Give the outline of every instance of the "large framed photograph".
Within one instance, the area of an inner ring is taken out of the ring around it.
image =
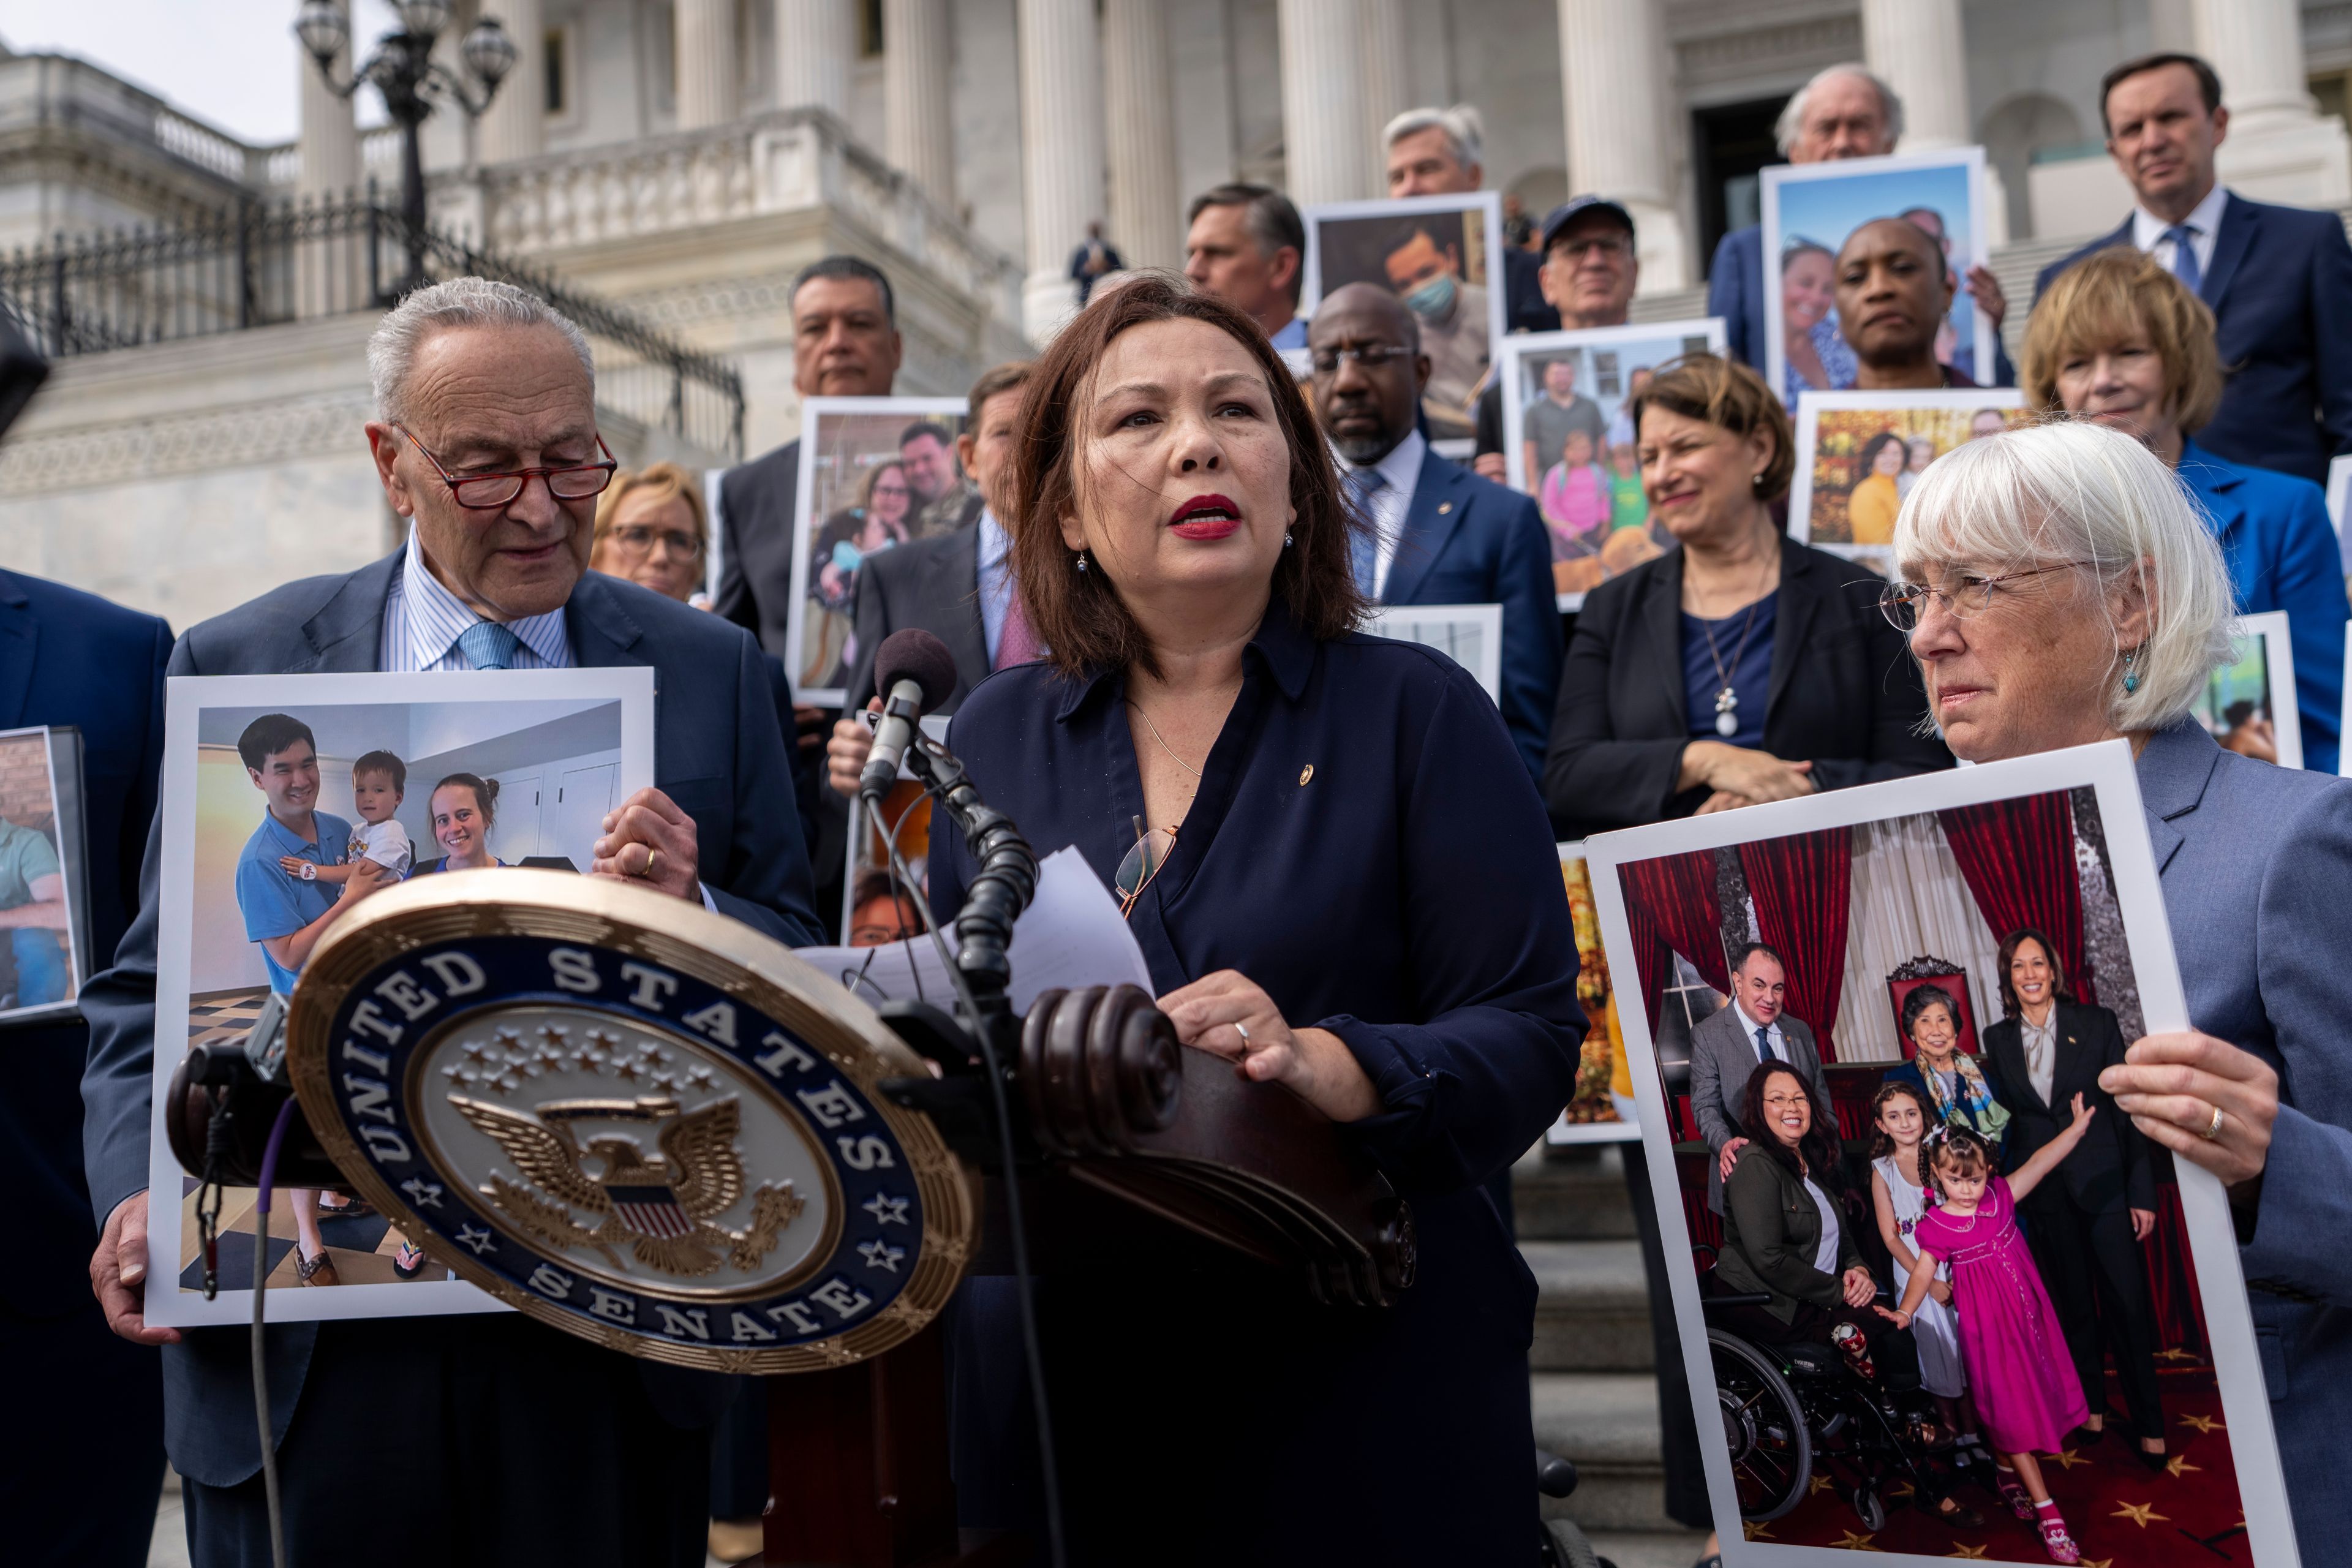
[[[1789,510],[1789,536],[1869,565],[1883,575],[1891,573],[1893,527],[1902,500],[1929,463],[1964,442],[2030,422],[2021,394],[2017,388],[1947,391],[1804,393],[1795,408],[1795,464]]]
[[[91,950],[83,837],[79,737],[76,730],[37,727],[0,731],[0,1028],[77,1016],[80,986],[100,963]]]
[[[2095,1098],[2097,1069],[2135,1037],[2189,1026],[2129,747],[2116,742],[1603,835],[1584,845],[1629,1058],[1716,1524],[1733,1568],[1815,1568],[1850,1552],[1916,1565],[1953,1559],[2045,1563],[2036,1522],[2016,1513],[2000,1480],[2053,1502],[2086,1561],[2168,1568],[2225,1561],[2278,1568],[2299,1562],[2226,1194],[2209,1172],[2171,1160]],[[2153,1205],[2148,1230],[2072,1218],[2111,1174]],[[2169,1452],[2160,1469],[2140,1463],[2133,1431],[2161,1432]],[[2052,1054],[2032,1058],[2024,1026],[2039,1010]],[[2116,1430],[2095,1444],[2077,1430],[2103,1408]],[[1918,1304],[1908,1327],[1878,1310]]]
[[[1938,242],[1957,284],[1954,300],[1937,345],[1937,359],[1982,384],[1991,380],[1995,341],[1991,324],[1966,290],[1966,274],[1990,258],[1983,148],[1972,146],[1942,151],[1766,168],[1760,174],[1768,381],[1793,407],[1801,390],[1846,390],[1854,384],[1854,356],[1841,333],[1835,305],[1835,258],[1855,229],[1876,219],[1899,217],[1911,221]]]
[[[1640,325],[1515,335],[1503,340],[1496,374],[1504,389],[1504,447],[1510,486],[1537,499],[1550,538],[1555,587],[1561,613],[1580,610],[1585,591],[1672,546],[1672,538],[1652,525],[1634,449],[1636,434],[1624,409],[1657,368],[1689,353],[1725,353],[1727,335],[1722,319],[1710,317]]]
[[[2191,712],[2225,750],[2294,769],[2304,765],[2288,614],[2276,611],[2239,617],[2232,628],[2233,662],[2216,670],[2192,705]]]
[[[1502,258],[1500,193],[1483,192],[1314,205],[1302,212],[1307,237],[1300,312],[1309,317],[1321,299],[1344,285],[1364,281],[1392,292],[1415,316],[1432,368],[1423,404],[1430,438],[1438,443],[1475,438],[1475,403],[1491,372],[1496,346],[1505,341],[1507,314]]]
[[[1493,604],[1376,606],[1361,627],[1368,635],[1417,643],[1442,651],[1473,675],[1488,696],[1499,705],[1499,697],[1503,606]]]
[[[1640,1138],[1638,1115],[1618,1012],[1616,988],[1612,981],[1582,841],[1559,843],[1557,849],[1571,912],[1580,959],[1577,994],[1588,1021],[1573,1098],[1546,1134],[1547,1144],[1634,1142]]]
[[[787,668],[797,702],[840,707],[859,654],[853,631],[859,565],[866,557],[921,539],[949,533],[976,520],[983,504],[975,483],[961,470],[955,446],[966,420],[966,400],[948,397],[811,398],[804,401],[795,512],[793,597],[787,618]]]
[[[411,1249],[380,1213],[338,1215],[317,1192],[278,1192],[264,1237],[250,1189],[227,1193],[219,1218],[217,1298],[205,1300],[193,1179],[180,1171],[161,1129],[167,1085],[190,1046],[243,1038],[272,994],[291,994],[313,946],[376,887],[468,868],[522,865],[585,872],[605,814],[654,779],[652,668],[640,667],[548,671],[176,678],[168,682],[154,1036],[156,1128],[151,1152],[151,1255],[159,1265],[146,1299],[150,1321],[172,1325],[248,1322],[255,1247],[266,1247],[272,1319],[290,1321],[498,1310],[494,1300]]]

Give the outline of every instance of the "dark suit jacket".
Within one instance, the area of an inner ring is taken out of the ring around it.
[[[2156,1183],[2146,1138],[2096,1082],[2102,1069],[2122,1063],[2126,1046],[2115,1013],[2100,1006],[2057,1003],[2052,1103],[2042,1103],[2030,1081],[2020,1020],[2007,1017],[1984,1028],[1980,1064],[1995,1098],[2011,1114],[2003,1169],[2012,1172],[2071,1124],[2071,1097],[2079,1092],[2095,1113],[2079,1146],[2058,1166],[2077,1207],[2089,1214],[2156,1206]],[[2029,1208],[2048,1185],[2025,1199]]]
[[[573,592],[565,619],[576,658],[583,668],[650,665],[656,669],[656,783],[697,822],[701,871],[719,910],[791,944],[822,941],[766,666],[751,641],[717,618],[617,579],[587,573]],[[160,834],[151,830],[141,886],[144,906],[124,939],[114,966],[89,984],[82,1001],[93,1038],[83,1085],[85,1151],[93,1211],[100,1223],[125,1198],[148,1187]],[[384,602],[402,554],[344,575],[299,580],[188,631],[171,653],[172,676],[370,671],[376,668]],[[181,1473],[206,1485],[233,1486],[259,1468],[246,1330],[192,1330],[163,1355],[167,1446]],[[314,1353],[325,1354],[317,1322],[272,1326],[267,1341],[273,1431],[282,1439]],[[695,1394],[685,1375],[649,1366],[649,1384],[669,1384],[668,1402],[694,1415]],[[173,1289],[176,1266],[164,1259],[151,1276],[155,1289]]]
[[[800,441],[796,438],[722,474],[714,500],[719,515],[722,554],[720,585],[714,607],[718,614],[753,633],[769,654],[787,658],[786,635],[794,559],[793,527]]]
[[[2199,444],[2230,460],[2294,474],[2324,485],[2330,457],[2352,449],[2352,250],[2336,213],[2250,202],[2232,192],[2224,205],[2210,264],[2203,273],[2199,294],[2216,314],[2219,352],[2228,382],[2214,420],[2195,434]],[[2128,216],[2119,228],[2044,268],[2036,282],[2036,300],[2061,271],[2101,249],[2133,244]]]
[[[933,712],[950,714],[991,670],[977,582],[979,528],[975,521],[950,532],[866,556],[857,575],[854,616],[857,658],[846,686],[848,708],[861,710],[875,693],[874,663],[882,641],[900,628],[920,627],[940,636],[954,658],[958,679],[954,694]]]
[[[1719,242],[1707,275],[1707,314],[1724,319],[1729,354],[1762,371],[1767,355],[1766,293],[1760,226],[1753,226],[1727,232]],[[2004,387],[2016,385],[2019,377],[1997,332],[1993,369],[1990,379],[1973,365],[1967,367],[1976,384]]]
[[[1495,603],[1504,607],[1499,707],[1530,773],[1540,777],[1560,664],[1562,639],[1550,569],[1549,537],[1532,499],[1482,479],[1433,451],[1425,455],[1381,599],[1391,605]]]
[[[1683,556],[1678,549],[1596,587],[1588,595],[1568,652],[1543,784],[1555,824],[1564,839],[1689,814],[1706,798],[1704,788],[1675,792],[1682,752],[1691,740],[1681,647],[1680,597]],[[1880,579],[1853,562],[1783,539],[1780,601],[1770,663],[1763,749],[1786,761],[1813,761],[1811,776],[1826,790],[1951,766],[1944,743],[1914,732],[1927,710],[1921,679],[1903,639],[1876,607]]]
[[[1785,1323],[1792,1319],[1800,1300],[1832,1309],[1843,1303],[1843,1271],[1862,1264],[1850,1216],[1840,1213],[1837,1273],[1826,1273],[1813,1266],[1822,1234],[1822,1214],[1799,1176],[1759,1143],[1752,1142],[1740,1152],[1723,1191],[1724,1228],[1715,1277],[1720,1289],[1733,1292],[1766,1291],[1772,1298],[1764,1309]],[[1825,1194],[1833,1190],[1816,1176]]]
[[[39,579],[0,572],[0,730],[41,725],[77,727],[81,734],[87,896],[94,969],[110,962],[138,902],[138,869],[155,805],[162,753],[163,672],[173,639],[163,621]],[[13,1081],[0,1096],[0,1192],[10,1193],[13,1267],[0,1273],[0,1300],[9,1313],[29,1319],[58,1316],[90,1304],[87,1267],[96,1239],[79,1144],[80,1080],[89,1037],[86,1026],[76,1020],[0,1031]]]

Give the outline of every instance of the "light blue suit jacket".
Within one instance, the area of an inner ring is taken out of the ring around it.
[[[656,672],[655,783],[697,824],[699,872],[719,910],[793,946],[823,940],[772,689],[758,646],[738,626],[614,578],[586,573],[572,592],[564,620],[581,667],[652,666]],[[100,1226],[125,1197],[147,1188],[152,1117],[161,813],[148,839],[139,915],[123,939],[113,967],[93,979],[80,998],[92,1042],[82,1082],[84,1151],[91,1204]],[[170,676],[374,671],[386,598],[404,558],[397,554],[346,575],[299,580],[192,629],[180,638],[167,667]],[[235,1486],[260,1468],[246,1329],[192,1329],[163,1355],[167,1450],[181,1474],[206,1486]],[[335,1353],[314,1321],[270,1325],[265,1342],[274,1435],[282,1440],[316,1354]],[[692,1426],[710,1421],[727,1385],[644,1363],[648,1392]],[[151,1290],[174,1288],[171,1259],[151,1274]]]
[[[1565,647],[1550,567],[1550,538],[1532,499],[1485,479],[1432,451],[1423,459],[1380,601],[1391,605],[1494,603],[1503,606],[1499,708],[1530,773],[1540,783]]]
[[[2242,613],[2281,611],[2289,613],[2304,764],[2312,771],[2333,773],[2337,770],[2347,620],[2352,614],[2345,590],[2339,546],[2319,486],[2292,475],[2233,463],[2191,442],[2185,447],[2177,472],[2206,513],[2223,550]]]
[[[2344,889],[2352,884],[2352,781],[2272,765],[2225,752],[2192,722],[2154,735],[2137,763],[2138,778],[2193,1026],[2262,1057],[2280,1074],[2282,1104],[2252,1222],[2240,1221],[2241,1255],[2295,1525],[2307,1561],[2321,1561],[2329,1543],[2352,1539],[2352,1474],[2341,1462],[2342,1390],[2352,1384],[2352,968],[2344,937]]]

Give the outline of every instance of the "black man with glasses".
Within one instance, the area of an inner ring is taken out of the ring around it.
[[[1313,406],[1335,456],[1346,498],[1374,527],[1357,539],[1352,563],[1359,590],[1379,605],[1499,604],[1503,608],[1499,707],[1531,776],[1540,774],[1562,651],[1548,534],[1533,501],[1435,454],[1416,426],[1416,413],[1430,371],[1416,320],[1391,293],[1367,284],[1350,284],[1323,300],[1308,331]]]
[[[365,427],[388,502],[414,523],[401,551],[357,572],[290,583],[186,633],[171,654],[171,675],[522,669],[649,665],[656,670],[656,781],[608,817],[590,874],[636,879],[800,945],[822,939],[769,672],[748,631],[630,584],[586,571],[595,504],[615,467],[597,433],[590,353],[576,327],[521,289],[466,277],[415,291],[383,319],[369,343],[380,417]],[[451,1563],[561,1563],[606,1568],[698,1567],[704,1557],[711,1426],[734,1391],[728,1380],[655,1367],[541,1330],[512,1313],[273,1324],[264,1343],[290,1557],[357,1568],[404,1568],[424,1553],[420,1528]],[[158,913],[152,899],[81,1002],[92,1038],[84,1087],[86,1166],[101,1236],[90,1274],[113,1331],[141,1343],[163,1344],[166,1448],[181,1475],[194,1568],[266,1568],[271,1558],[246,1330],[155,1328],[143,1317]],[[146,876],[157,875],[159,838],[150,832]],[[169,1289],[176,1260],[155,1260]]]

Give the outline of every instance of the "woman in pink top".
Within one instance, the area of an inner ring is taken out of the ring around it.
[[[1579,559],[1598,552],[1612,527],[1612,500],[1610,476],[1596,461],[1592,438],[1585,430],[1570,430],[1564,442],[1562,459],[1547,472],[1541,489],[1538,505],[1553,536],[1553,560]]]

